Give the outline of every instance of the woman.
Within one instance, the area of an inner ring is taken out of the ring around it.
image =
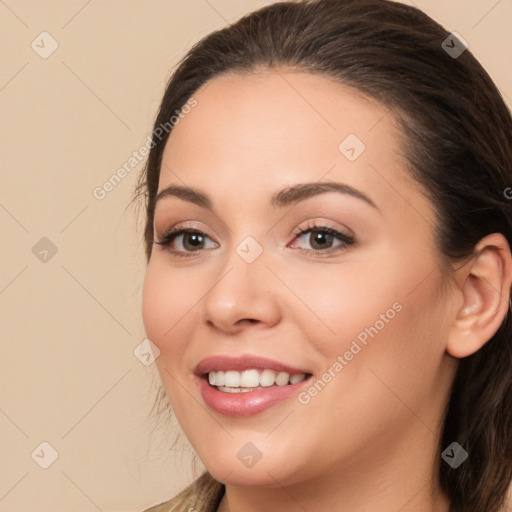
[[[161,351],[156,361],[171,408],[207,471],[181,494],[149,511],[335,511],[496,512],[505,510],[507,490],[512,480],[512,361],[510,316],[512,208],[507,190],[512,182],[512,120],[498,90],[462,40],[413,7],[384,0],[321,0],[277,3],[264,8],[203,39],[190,50],[169,81],[155,124],[152,147],[139,189],[147,197],[145,238],[148,263],[143,292],[143,317],[147,336]]]

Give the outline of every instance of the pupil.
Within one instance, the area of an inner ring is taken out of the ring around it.
[[[191,243],[192,247],[195,247],[196,248],[201,245],[202,241],[202,237],[201,235],[192,233],[193,234],[189,234],[189,242]]]
[[[326,233],[316,231],[318,232],[312,232],[313,238],[312,246],[318,245],[322,246],[323,245],[328,244],[332,241],[333,235]],[[191,233],[193,234],[189,234],[189,242],[191,246],[197,248],[202,244],[202,235]]]
[[[329,234],[330,233],[316,232],[312,232],[312,234],[315,233],[314,239],[314,243],[312,244],[313,248],[317,242],[321,245],[323,245],[322,243],[322,239],[324,239],[324,244],[329,242],[332,241],[333,235]]]

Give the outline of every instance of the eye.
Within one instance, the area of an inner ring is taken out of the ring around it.
[[[291,247],[294,248],[295,241],[303,238],[311,245],[311,249],[300,247],[298,249],[307,253],[326,254],[342,250],[356,243],[354,238],[330,226],[320,225],[314,223],[304,228],[300,228],[294,232],[295,237],[294,242]],[[199,253],[204,249],[219,247],[217,243],[212,241],[210,237],[202,231],[195,228],[173,228],[162,235],[159,240],[152,242],[163,247],[173,255],[181,257],[193,256],[195,253]],[[206,244],[209,239],[210,245]],[[337,241],[337,245],[332,244]]]
[[[320,225],[314,223],[304,228],[300,228],[294,233],[298,239],[303,238],[309,243],[312,249],[301,247],[298,248],[310,253],[329,253],[344,249],[355,244],[355,239],[351,236],[341,232],[338,230],[330,226]],[[338,245],[331,245],[338,240]],[[308,237],[304,235],[309,235]]]
[[[194,252],[198,252],[205,248],[205,242],[207,239],[212,240],[205,233],[197,229],[187,228],[179,228],[177,229],[172,229],[164,234],[160,239],[154,242],[156,244],[166,248],[173,254],[180,256],[191,256]],[[173,245],[176,241],[179,248],[174,248]],[[216,245],[214,241],[214,248]]]

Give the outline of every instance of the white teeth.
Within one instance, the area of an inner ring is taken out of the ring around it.
[[[268,387],[274,385],[276,376],[277,375],[275,371],[268,369],[266,369],[261,372],[260,377],[260,385],[263,387]]]
[[[223,386],[225,383],[225,372],[223,371],[220,371],[216,372],[210,372],[210,374],[214,374],[215,385],[218,386]]]
[[[258,371],[254,369],[246,370],[241,373],[239,387],[255,387],[259,386],[260,382],[260,376]]]
[[[290,377],[290,384],[295,384],[305,379],[305,374],[295,374]]]
[[[259,387],[269,387],[274,385],[283,386],[290,384],[296,384],[305,379],[306,374],[290,374],[286,372],[279,372],[269,369],[260,370],[254,369],[248,369],[241,372],[231,370],[225,371],[212,371],[208,373],[208,381],[212,386],[216,386],[219,390],[229,392],[244,392],[251,391]]]
[[[226,371],[224,377],[224,386],[229,387],[239,387],[240,385],[240,372],[236,371]]]
[[[287,385],[289,381],[290,377],[290,374],[285,372],[280,372],[277,376],[275,382],[276,380],[276,384],[279,386]]]
[[[232,393],[241,393],[254,391],[255,388],[243,387],[239,387],[233,388],[224,386],[220,386],[219,388],[218,386],[218,390],[225,392]]]

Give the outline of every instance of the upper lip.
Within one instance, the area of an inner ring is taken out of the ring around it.
[[[226,371],[230,370],[241,371],[248,369],[271,369],[280,372],[285,372],[291,374],[307,374],[311,372],[302,368],[296,368],[271,359],[248,354],[238,356],[216,355],[208,357],[200,361],[194,370],[194,374],[198,376],[202,376],[212,371]]]

